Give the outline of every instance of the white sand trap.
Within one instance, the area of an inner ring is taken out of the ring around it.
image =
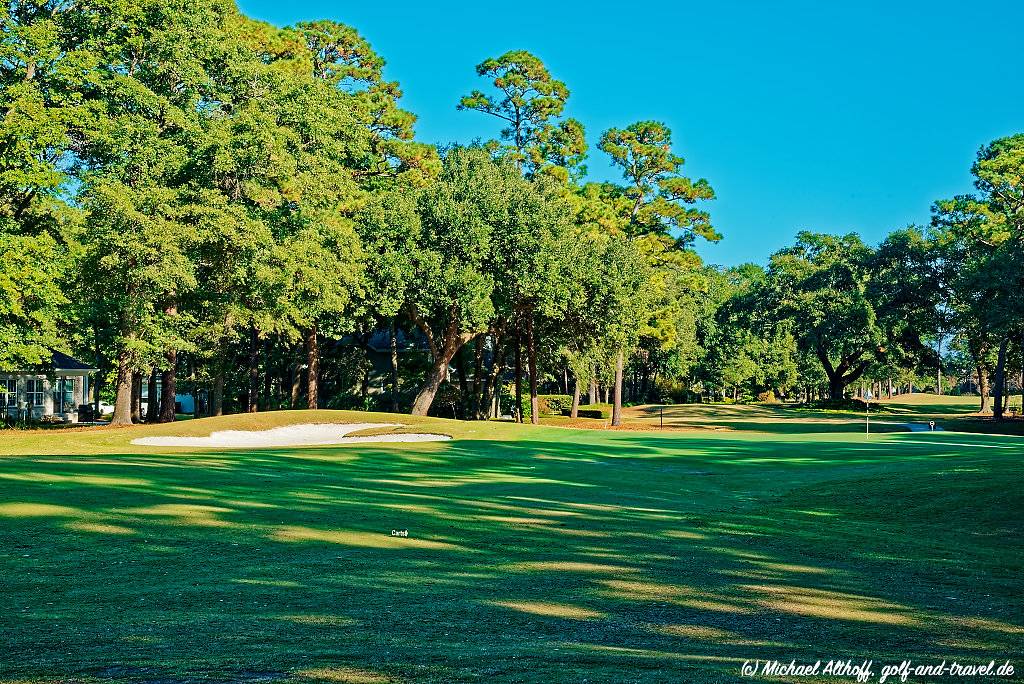
[[[206,437],[177,437],[169,436],[147,437],[134,439],[131,443],[135,445],[160,446],[232,448],[306,446],[369,442],[421,442],[450,440],[450,436],[437,434],[395,433],[367,436],[348,437],[350,433],[377,428],[402,427],[402,424],[374,423],[357,423],[353,424],[299,424],[258,431],[243,431],[233,430],[217,431]]]

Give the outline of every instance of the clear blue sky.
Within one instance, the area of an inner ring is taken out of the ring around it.
[[[612,3],[526,0],[511,6],[479,2],[360,2],[239,0],[247,15],[280,25],[319,18],[337,19],[356,27],[387,61],[386,76],[403,85],[403,105],[419,116],[418,137],[424,141],[443,143],[498,136],[498,122],[478,113],[455,111],[459,96],[485,83],[475,75],[474,64],[514,48],[536,53],[571,90],[568,113],[584,122],[592,149],[603,130],[644,118],[667,122],[690,175],[708,177],[719,197],[709,205],[724,241],[699,249],[707,261],[729,265],[764,259],[804,229],[833,232],[857,231],[874,243],[892,229],[928,221],[930,203],[937,198],[971,190],[969,168],[978,146],[996,137],[1024,131],[1024,52],[1021,41],[1024,1],[903,0],[840,2],[689,1]],[[590,176],[598,180],[616,178],[599,151],[591,149]]]

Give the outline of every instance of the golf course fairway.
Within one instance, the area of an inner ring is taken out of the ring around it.
[[[884,663],[1015,663],[1017,680],[1024,669],[1024,609],[1021,596],[1024,439],[950,432],[923,433],[799,430],[610,431],[319,411],[235,416],[116,430],[5,432],[0,437],[0,621],[4,638],[0,682],[724,682],[739,681],[745,661],[873,660],[875,682]],[[131,438],[309,422],[403,422],[403,430],[451,435],[452,441],[254,449],[175,449],[131,445]],[[798,681],[851,681],[822,676]]]

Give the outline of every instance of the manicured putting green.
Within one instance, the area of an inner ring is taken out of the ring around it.
[[[194,434],[310,421],[308,413],[283,413],[94,432],[0,434],[0,511],[0,627],[4,636],[0,682],[308,682],[737,681],[744,659],[873,658],[877,661],[1012,660],[1024,671],[1022,439],[962,434],[889,433],[866,440],[861,433],[808,431],[620,432],[404,419],[413,432],[439,431],[456,437],[451,442],[227,451],[167,450],[129,445],[141,435]],[[322,412],[313,421],[387,422],[387,416]]]

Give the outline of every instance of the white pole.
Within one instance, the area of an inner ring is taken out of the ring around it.
[[[873,397],[872,393],[869,389],[865,396],[866,400],[865,429],[866,439],[869,439],[870,435],[870,402]]]

